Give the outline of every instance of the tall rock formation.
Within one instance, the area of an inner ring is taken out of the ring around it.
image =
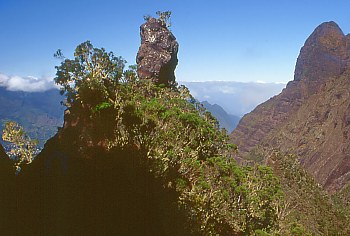
[[[307,40],[301,50],[296,64],[294,80],[288,83],[286,87],[281,93],[258,106],[250,113],[244,116],[237,127],[231,135],[231,142],[238,144],[242,157],[259,144],[272,146],[290,152],[296,152],[299,156],[302,163],[311,174],[317,178],[315,179],[329,190],[335,190],[340,188],[350,179],[349,148],[348,121],[347,117],[350,111],[349,95],[350,91],[350,75],[349,70],[350,40],[349,36],[345,36],[337,24],[333,22],[326,22],[317,27]]]
[[[163,84],[167,85],[172,84],[175,80],[174,71],[178,62],[177,56],[178,48],[178,44],[174,35],[170,32],[165,23],[165,22],[159,19],[149,18],[140,28],[141,44],[136,58],[137,66],[137,72],[140,79],[149,79],[158,84]]]
[[[340,76],[349,65],[350,42],[348,37],[346,36],[335,22],[326,22],[317,27],[311,35],[306,41],[297,60],[295,71],[294,81],[304,81],[305,86],[301,92],[304,97],[307,97],[317,92],[320,86],[331,77]]]

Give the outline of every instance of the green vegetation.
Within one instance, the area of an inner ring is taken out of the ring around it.
[[[188,232],[193,234],[210,235],[254,234],[257,230],[268,233],[278,232],[278,209],[283,197],[278,179],[274,176],[271,169],[265,166],[239,167],[232,156],[237,146],[228,144],[226,132],[218,129],[218,122],[200,104],[196,103],[186,87],[176,85],[167,87],[155,84],[147,80],[139,80],[136,75],[135,66],[123,71],[125,60],[101,49],[95,49],[89,41],[77,46],[74,60],[65,59],[57,69],[56,82],[64,87],[62,91],[67,97],[67,106],[70,111],[69,119],[78,119],[86,122],[79,136],[80,152],[89,154],[88,146],[103,146],[111,152],[115,150],[134,150],[141,157],[150,174],[162,183],[162,187],[177,194],[177,208],[186,215]]]
[[[244,166],[237,164],[234,158],[238,150],[234,144],[229,144],[226,132],[220,129],[217,121],[202,105],[196,102],[185,86],[156,84],[149,80],[139,80],[134,65],[125,70],[125,60],[103,49],[94,48],[90,41],[78,45],[73,59],[66,59],[60,51],[55,55],[63,60],[57,68],[56,82],[63,87],[61,92],[67,97],[64,103],[67,108],[64,126],[54,138],[49,141],[41,154],[29,165],[23,165],[32,161],[35,144],[15,122],[7,122],[2,139],[15,144],[17,166],[23,167],[14,184],[18,190],[8,201],[10,211],[16,209],[9,222],[25,222],[19,227],[15,226],[10,232],[38,235],[39,231],[66,235],[78,235],[83,232],[95,232],[100,235],[109,233],[126,235],[155,234],[171,235],[350,235],[349,223],[350,217],[348,203],[350,186],[345,188],[332,198],[302,169],[296,157],[273,150],[258,148],[251,152]],[[53,214],[47,218],[48,208]]]
[[[135,65],[125,69],[126,61],[103,48],[96,48],[87,40],[76,48],[73,59],[66,59],[59,49],[54,56],[62,61],[57,68],[55,82],[62,86],[61,93],[67,97],[63,103],[67,108],[65,115],[65,125],[54,138],[49,141],[41,154],[32,163],[37,142],[28,137],[21,126],[15,122],[7,122],[1,138],[12,143],[16,168],[25,167],[18,176],[4,180],[3,188],[11,195],[0,202],[6,210],[1,212],[7,222],[4,228],[14,235],[84,235],[88,234],[105,235],[255,235],[263,236],[272,235],[350,235],[349,185],[336,195],[330,198],[300,166],[296,156],[258,147],[250,153],[244,166],[237,164],[233,156],[239,151],[236,145],[228,143],[227,133],[219,128],[217,120],[200,104],[192,97],[186,86],[156,84],[149,80],[139,80]],[[157,12],[160,20],[169,28],[171,12]]]
[[[350,215],[349,206],[346,206],[346,196],[348,196],[346,188],[338,194],[332,197],[323,190],[320,185],[316,183],[314,179],[301,167],[296,155],[287,154],[274,150],[264,149],[260,147],[256,149],[251,153],[250,157],[256,156],[259,161],[263,155],[265,157],[264,162],[273,168],[275,175],[279,177],[285,198],[278,211],[279,218],[278,222],[280,231],[282,235],[350,235],[350,227],[349,223]]]
[[[89,147],[104,147],[110,154],[118,150],[132,151],[141,159],[142,165],[154,179],[160,182],[162,187],[176,196],[176,207],[186,218],[186,233],[197,235],[344,235],[349,234],[348,216],[314,181],[300,166],[295,156],[257,148],[249,156],[250,164],[242,167],[237,165],[232,155],[237,151],[237,146],[227,143],[228,139],[225,131],[219,129],[218,123],[209,112],[192,97],[186,87],[174,85],[167,86],[155,84],[148,80],[138,80],[134,66],[124,71],[124,60],[102,49],[93,48],[89,41],[78,46],[73,60],[65,59],[57,69],[56,83],[62,84],[68,101],[66,105],[69,109],[71,121],[84,120],[84,128],[80,129],[78,145],[83,156],[88,156],[91,152]],[[269,164],[271,168],[257,163]],[[345,197],[339,196],[339,201]]]
[[[172,12],[170,11],[160,12],[162,11],[157,11],[156,14],[158,15],[159,19],[160,20],[164,23],[167,28],[170,28],[171,26],[171,18],[170,20]]]
[[[157,11],[156,13],[158,17],[158,21],[159,19],[163,24],[165,26],[168,28],[172,27],[171,26],[171,16],[172,12],[171,11],[167,11],[161,12],[163,11]],[[144,18],[145,21],[147,21],[152,17],[149,15],[145,15]]]

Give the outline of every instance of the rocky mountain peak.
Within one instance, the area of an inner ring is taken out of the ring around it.
[[[175,77],[174,72],[178,62],[177,56],[178,48],[178,44],[175,37],[167,27],[161,19],[149,18],[140,28],[141,44],[136,58],[137,66],[137,72],[140,79],[150,79],[156,83],[169,85],[175,81]]]
[[[242,156],[249,155],[249,152],[259,145],[265,146],[269,145],[273,148],[278,148],[287,152],[291,151],[298,155],[303,165],[316,179],[322,185],[330,191],[340,190],[350,179],[350,171],[349,162],[350,152],[348,147],[350,128],[347,119],[350,107],[349,100],[350,90],[349,86],[350,70],[350,35],[345,35],[335,22],[325,22],[316,28],[306,41],[300,52],[296,64],[294,80],[289,82],[284,90],[278,95],[259,105],[250,113],[243,117],[231,135],[231,139],[238,147]]]
[[[323,23],[316,28],[306,41],[300,52],[299,56],[296,63],[294,81],[303,81],[308,83],[307,89],[306,93],[312,94],[316,92],[324,80],[330,77],[335,77],[341,75],[349,64],[350,44],[350,38],[346,36],[335,22],[332,21]]]

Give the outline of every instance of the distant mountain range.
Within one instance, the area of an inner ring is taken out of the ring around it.
[[[11,120],[15,121],[22,125],[31,138],[39,140],[41,148],[45,142],[57,132],[57,128],[63,125],[63,119],[64,107],[60,103],[63,98],[57,89],[53,89],[43,92],[33,92],[9,91],[2,87],[0,87],[0,122],[2,126],[6,121]]]
[[[58,89],[52,89],[42,92],[34,92],[10,91],[3,87],[0,87],[0,122],[2,126],[6,121],[11,120],[15,121],[22,125],[31,137],[40,141],[40,147],[43,147],[46,141],[57,132],[57,127],[61,127],[63,123],[64,106],[60,104],[64,97],[60,95]],[[244,112],[248,112],[252,109],[266,97],[272,96],[283,88],[283,84],[242,83],[238,82],[216,82],[188,82],[184,83],[190,88],[196,99],[201,100],[204,106],[219,122],[221,128],[225,128],[230,134],[235,128]],[[254,98],[248,101],[246,94],[253,94]]]
[[[193,95],[197,100],[201,101],[205,108],[208,109],[219,122],[221,128],[225,128],[230,134],[236,126],[241,117],[256,107],[259,103],[263,102],[281,91],[285,85],[277,83],[250,83],[219,81],[209,81],[205,82],[180,82],[188,87]],[[40,141],[40,147],[43,147],[44,143],[57,132],[57,127],[63,126],[63,118],[64,108],[60,103],[63,99],[56,88],[41,92],[8,91],[5,87],[0,87],[0,122],[2,126],[8,120],[13,120],[22,125],[31,137]]]
[[[206,101],[203,101],[202,103],[205,108],[217,119],[220,125],[220,128],[224,128],[226,129],[228,133],[230,133],[234,130],[238,123],[240,119],[240,117],[233,115],[229,114],[220,106],[216,104],[213,105]]]
[[[256,106],[281,92],[283,88],[285,88],[286,84],[280,83],[272,83],[250,82],[219,81],[191,82],[183,82],[183,81],[178,84],[183,84],[188,87],[192,95],[201,102],[206,101],[212,104],[217,104],[223,108],[228,114],[232,114],[241,118],[244,114],[251,112]]]

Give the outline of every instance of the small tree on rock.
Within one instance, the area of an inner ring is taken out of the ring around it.
[[[11,144],[10,156],[14,157],[15,165],[16,169],[18,170],[22,164],[27,164],[31,163],[35,156],[35,152],[37,148],[38,140],[33,140],[30,138],[19,124],[13,121],[5,122],[5,127],[3,131],[2,138],[4,141],[12,143]]]

